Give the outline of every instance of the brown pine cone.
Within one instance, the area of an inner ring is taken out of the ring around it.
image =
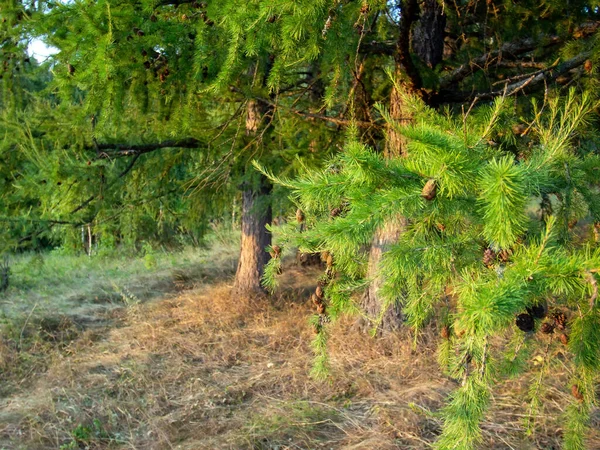
[[[432,179],[429,179],[424,186],[422,190],[421,196],[426,200],[429,201],[433,200],[436,197],[437,193],[437,184],[436,180]]]
[[[589,60],[586,60],[584,64],[584,68],[587,73],[591,73],[593,68],[593,66],[592,61],[588,59]]]
[[[296,212],[296,219],[298,223],[303,223],[305,219],[305,218],[304,214],[302,210],[298,208]]]
[[[325,304],[323,303],[321,303],[317,305],[317,313],[321,315],[325,313],[326,309]]]
[[[504,249],[498,253],[498,257],[499,259],[502,263],[506,263],[508,262],[511,255],[511,254],[510,250]]]
[[[314,294],[311,295],[311,300],[314,305],[317,306],[322,303],[321,299]]]
[[[334,208],[333,208],[330,213],[331,217],[334,218],[338,216],[342,213],[342,208],[338,207]]]
[[[273,245],[272,247],[272,251],[271,256],[275,258],[278,258],[281,254],[281,247],[277,245]]]
[[[594,222],[593,226],[593,230],[594,238],[595,242],[600,242],[600,222]]]
[[[450,331],[448,326],[446,325],[444,326],[443,326],[441,330],[441,334],[442,338],[446,339],[447,341],[450,337]]]
[[[483,261],[482,259],[484,265],[489,268],[492,267],[496,259],[496,254],[491,248],[487,248],[484,252],[483,259]]]
[[[563,333],[559,336],[559,339],[564,346],[568,345],[569,339],[567,335]]]
[[[319,285],[318,285],[315,292],[317,297],[322,299],[324,295],[324,293],[323,288]]]
[[[334,262],[333,256],[330,252],[327,257],[326,264],[328,268],[330,268],[332,267]]]
[[[543,322],[541,326],[541,332],[545,334],[552,334],[554,331],[554,327],[553,323],[549,322]]]
[[[574,398],[575,397],[579,402],[583,402],[583,395],[579,389],[579,387],[578,386],[574,384],[571,388],[571,392]]]
[[[558,311],[554,313],[552,317],[554,321],[556,327],[560,329],[560,330],[564,330],[566,328],[567,324],[567,318],[565,313],[560,311]]]

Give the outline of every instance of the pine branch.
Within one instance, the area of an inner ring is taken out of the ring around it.
[[[194,138],[185,139],[176,141],[165,141],[157,143],[143,144],[123,144],[101,143],[96,143],[92,146],[87,147],[88,150],[95,150],[98,154],[98,159],[105,159],[119,157],[136,156],[162,149],[173,148],[197,149],[202,142]]]
[[[115,184],[117,180],[123,177],[130,172],[141,155],[142,154],[138,153],[134,157],[130,162],[124,171],[120,174],[118,176],[112,183],[107,186],[107,190],[111,188]],[[74,214],[81,210],[87,206],[98,196],[93,195],[92,196],[80,204],[80,205],[70,212],[70,214]]]
[[[363,42],[360,48],[360,53],[371,55],[375,54],[393,56],[395,53],[396,47],[396,43],[392,40],[378,42],[378,41]]]
[[[378,125],[373,122],[350,120],[337,117],[333,117],[314,113],[311,113],[299,110],[277,103],[271,101],[271,100],[259,97],[253,97],[255,100],[275,108],[283,108],[295,114],[305,118],[322,120],[328,122],[338,125],[355,125],[362,128],[378,127]]]
[[[444,89],[448,88],[467,77],[486,64],[492,59],[500,57],[504,54],[519,55],[533,50],[539,47],[539,41],[533,38],[529,38],[521,41],[506,43],[496,50],[486,53],[463,64],[451,72],[440,80],[440,89]],[[560,39],[556,36],[549,38],[545,46],[554,45],[560,43]]]
[[[505,54],[514,56],[518,56],[536,49],[549,47],[563,43],[563,40],[557,36],[550,36],[543,40],[530,38],[514,42],[506,43],[496,50],[486,53],[463,64],[451,72],[440,80],[440,91],[449,88],[473,73],[478,70],[488,65],[490,61],[496,58],[500,58]],[[587,37],[593,34],[600,26],[600,22],[583,23],[573,34],[571,38],[578,39]]]
[[[566,73],[582,65],[591,57],[591,53],[585,52],[557,66],[552,66],[534,73],[523,80],[521,75],[507,80],[504,88],[486,92],[469,92],[453,90],[441,90],[432,97],[433,103],[437,104],[446,103],[459,103],[471,100],[487,100],[502,96],[513,96],[525,90],[530,91],[536,88],[541,87],[547,82],[555,80]],[[519,81],[514,81],[516,77]]]

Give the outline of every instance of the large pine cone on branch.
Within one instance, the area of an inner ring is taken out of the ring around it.
[[[422,190],[421,196],[426,200],[429,201],[433,200],[436,197],[437,193],[437,184],[436,180],[430,178],[424,186]]]

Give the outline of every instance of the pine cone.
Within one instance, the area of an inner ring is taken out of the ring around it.
[[[297,209],[296,214],[296,219],[298,223],[303,223],[305,219],[305,217],[303,212],[301,209]]]
[[[271,247],[271,251],[270,253],[273,258],[278,258],[281,254],[281,247],[277,246],[279,245],[274,245]]]
[[[450,331],[448,326],[446,325],[444,326],[443,326],[441,330],[441,334],[442,338],[448,340],[450,337]]]
[[[511,255],[511,254],[510,250],[504,249],[498,253],[498,257],[499,259],[502,263],[506,263],[508,262]]]
[[[317,297],[321,299],[324,297],[324,292],[323,288],[319,285],[318,285],[315,292]]]
[[[559,336],[559,339],[564,346],[568,345],[569,339],[567,335],[563,333]]]
[[[536,318],[540,319],[544,318],[547,314],[547,303],[545,299],[537,304],[531,306],[526,309],[529,314]]]
[[[496,259],[496,254],[491,248],[487,248],[484,252],[483,259],[483,263],[486,267],[491,268],[493,265]]]
[[[574,398],[575,397],[579,402],[583,402],[583,395],[579,389],[579,387],[578,386],[574,384],[571,388],[571,392]]]
[[[334,262],[333,256],[330,252],[327,257],[326,264],[328,268],[330,268],[332,267]]]
[[[437,193],[437,184],[436,180],[430,178],[424,186],[422,190],[421,196],[426,200],[429,201],[433,200],[436,197]]]
[[[592,61],[588,59],[589,60],[586,60],[584,64],[584,68],[587,73],[591,73],[593,68],[593,66]]]
[[[342,213],[342,208],[338,207],[334,208],[333,208],[330,213],[331,217],[334,218],[338,216]]]
[[[519,314],[516,318],[516,325],[521,331],[525,332],[529,332],[533,331],[534,327],[534,320],[533,318],[530,314],[526,313],[521,313],[523,314]]]
[[[69,75],[73,75],[75,72],[75,67],[69,63],[67,64],[67,68]]]
[[[554,313],[552,317],[554,321],[556,327],[560,329],[560,330],[564,330],[566,328],[567,324],[567,318],[564,312],[558,311]]]
[[[550,322],[543,322],[541,326],[541,332],[545,334],[552,334],[554,331],[554,324]]]
[[[317,306],[322,303],[322,300],[314,294],[311,295],[311,300],[314,305]]]
[[[317,311],[319,315],[325,314],[326,308],[324,303],[321,303],[317,305]]]

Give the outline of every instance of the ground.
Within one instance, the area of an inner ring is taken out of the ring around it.
[[[235,246],[216,246],[181,264],[166,263],[158,256],[153,264],[127,263],[136,269],[115,268],[111,300],[99,301],[93,291],[94,287],[108,293],[110,284],[96,278],[76,295],[62,296],[55,309],[38,294],[16,306],[16,299],[27,292],[23,285],[7,292],[4,303],[5,316],[0,345],[0,449],[230,449],[428,449],[440,431],[439,411],[457,382],[442,375],[436,362],[436,344],[439,338],[432,325],[415,340],[409,330],[374,340],[360,333],[350,317],[331,325],[329,379],[320,381],[310,378],[312,329],[307,322],[312,310],[308,298],[321,269],[298,267],[291,257],[286,264],[280,291],[271,298],[251,302],[230,297]],[[546,402],[533,419],[533,433],[526,433],[528,377],[523,377],[498,385],[493,407],[483,425],[485,449],[559,449],[561,432],[561,415],[569,401],[568,376],[558,365],[544,385]],[[600,448],[599,418],[596,412],[588,448]],[[100,269],[96,262],[91,273]]]

